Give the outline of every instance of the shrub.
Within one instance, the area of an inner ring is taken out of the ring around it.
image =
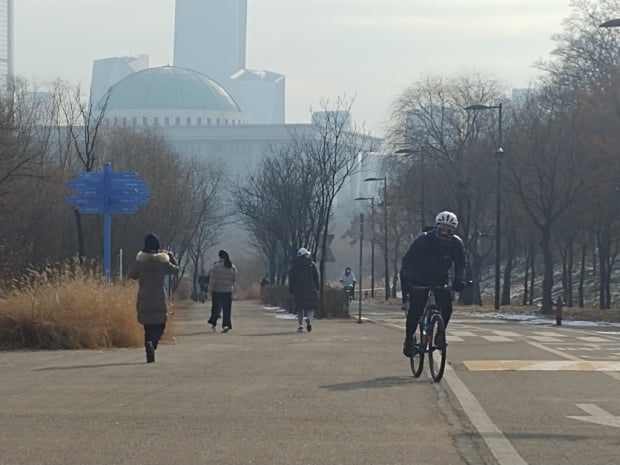
[[[324,299],[324,313],[316,316],[335,318],[349,318],[349,311],[348,302],[344,293],[338,288],[333,288],[329,286],[325,288]],[[275,306],[286,309],[291,313],[296,313],[294,298],[288,293],[288,286],[278,285],[266,285],[261,290],[261,302],[266,305]]]
[[[41,271],[29,270],[19,279],[9,284],[0,301],[0,348],[7,349],[29,348],[40,349],[93,349],[113,347],[138,347],[144,344],[143,328],[136,320],[136,304],[137,284],[133,282],[106,284],[101,275],[70,264],[60,267],[50,267]],[[164,339],[170,339],[174,331],[174,323],[167,325]]]
[[[261,289],[259,284],[254,283],[245,288],[241,287],[235,290],[236,298],[240,300],[259,299],[261,295]]]

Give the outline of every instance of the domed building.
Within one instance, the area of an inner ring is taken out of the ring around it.
[[[110,88],[109,94],[99,102],[99,108],[105,107],[105,123],[110,125],[145,126],[235,126],[249,123],[249,115],[245,114],[226,90],[215,81],[203,74],[189,69],[171,66],[149,68],[133,73],[119,81]]]

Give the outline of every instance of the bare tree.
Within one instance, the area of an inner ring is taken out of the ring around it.
[[[64,118],[64,125],[74,147],[74,152],[78,158],[84,171],[92,171],[96,166],[98,160],[95,151],[100,130],[103,123],[108,100],[110,95],[109,91],[103,102],[99,104],[93,103],[92,98],[84,99],[80,87],[74,88],[58,86],[57,91],[60,111]],[[79,211],[76,207],[74,211],[78,238],[78,255],[82,261],[85,254],[85,250],[82,220]]]
[[[350,124],[352,101],[345,98],[338,98],[332,106],[329,101],[322,101],[322,111],[314,114],[313,121],[314,137],[303,140],[298,140],[303,148],[303,153],[313,167],[313,171],[319,175],[315,178],[318,210],[318,215],[315,219],[314,231],[319,251],[320,289],[320,300],[317,317],[325,316],[325,311],[323,307],[324,295],[326,253],[327,249],[327,239],[332,218],[334,205],[334,201],[346,182],[352,175],[357,173],[365,156],[374,149],[371,138],[362,129]]]

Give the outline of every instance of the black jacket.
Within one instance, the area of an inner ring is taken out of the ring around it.
[[[461,238],[455,235],[449,240],[439,239],[434,231],[423,233],[416,238],[403,258],[400,271],[401,283],[408,283],[420,285],[440,285],[448,283],[450,267],[454,264],[454,281],[464,281],[465,276],[466,260],[464,246]]]
[[[317,309],[319,298],[318,292],[319,288],[319,274],[315,264],[310,258],[303,256],[295,259],[288,273],[289,283],[289,293],[294,296],[297,309]]]

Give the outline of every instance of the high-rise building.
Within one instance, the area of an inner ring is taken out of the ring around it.
[[[246,54],[247,0],[176,0],[175,7],[174,54],[174,66],[188,68],[206,75],[223,85],[228,78],[238,70],[245,68]]]
[[[14,74],[14,0],[0,0],[0,85],[0,89],[10,89]]]
[[[93,64],[90,89],[91,93],[91,101],[93,105],[98,105],[112,86],[124,78],[138,71],[148,68],[149,64],[149,55],[139,55],[137,56],[113,57],[102,59],[94,60]]]
[[[227,88],[243,111],[250,114],[252,124],[284,124],[285,120],[285,75],[268,71],[243,69],[236,72],[225,84]]]

